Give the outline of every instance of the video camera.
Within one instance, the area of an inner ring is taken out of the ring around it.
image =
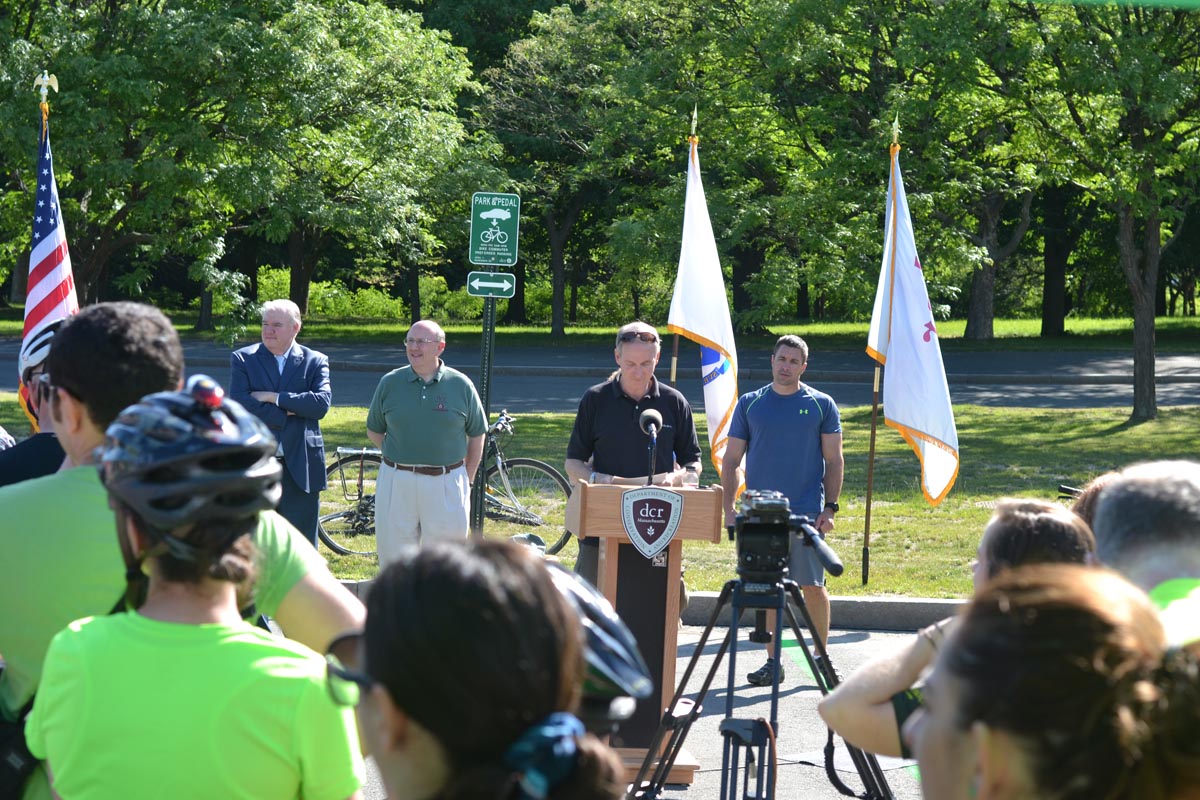
[[[843,568],[839,559],[825,544],[813,526],[813,521],[804,515],[791,515],[788,498],[778,491],[748,490],[742,494],[735,527],[729,529],[730,537],[737,542],[737,575],[745,581],[753,583],[776,584],[787,575],[793,534],[799,535],[804,545],[817,548],[819,558],[826,570],[835,576],[840,575]]]
[[[773,584],[782,580],[788,571],[793,526],[788,499],[778,491],[746,490],[741,497],[735,528],[729,530],[737,545],[737,573],[744,581]]]

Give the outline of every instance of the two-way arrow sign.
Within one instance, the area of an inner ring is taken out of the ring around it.
[[[483,297],[508,298],[514,297],[516,283],[515,274],[473,271],[468,274],[467,285],[468,295]]]

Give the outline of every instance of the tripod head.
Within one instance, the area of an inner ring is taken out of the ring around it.
[[[790,514],[789,500],[778,491],[747,490],[743,494],[735,525],[727,528],[730,539],[737,542],[737,572],[740,579],[757,584],[768,584],[772,589],[787,576],[793,534],[801,539],[802,546],[813,547],[824,569],[836,578],[845,570],[837,554],[825,543],[807,516]]]

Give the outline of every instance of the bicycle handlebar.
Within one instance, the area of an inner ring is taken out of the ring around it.
[[[502,409],[496,421],[490,425],[487,432],[489,436],[494,436],[500,433],[513,433],[513,428],[512,424],[515,418],[508,413],[506,409]]]
[[[500,433],[513,433],[513,428],[512,424],[515,418],[504,409],[500,412],[496,421],[488,427],[487,435],[493,437]],[[377,448],[367,448],[338,446],[335,453],[339,457],[351,455],[367,455],[382,456],[382,451]]]

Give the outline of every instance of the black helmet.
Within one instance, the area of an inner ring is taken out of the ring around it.
[[[549,570],[556,586],[577,611],[586,638],[584,647],[587,669],[583,689],[583,705],[579,716],[592,731],[601,730],[632,715],[635,704],[632,699],[646,699],[654,692],[654,685],[648,668],[629,629],[617,615],[606,598],[588,582],[576,574],[556,566]]]
[[[109,493],[134,512],[148,525],[164,533],[194,523],[208,521],[237,522],[277,506],[281,492],[281,468],[274,456],[277,444],[264,423],[237,403],[225,398],[223,389],[213,379],[199,374],[188,381],[186,391],[154,393],[124,410],[107,430],[101,457],[101,475]]]

